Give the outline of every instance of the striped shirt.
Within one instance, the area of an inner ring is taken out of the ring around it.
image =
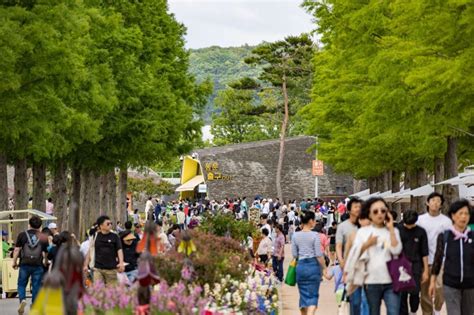
[[[294,258],[303,259],[323,256],[321,249],[321,243],[319,234],[317,232],[309,231],[308,232],[304,231],[299,231],[294,234],[292,240],[292,253]]]

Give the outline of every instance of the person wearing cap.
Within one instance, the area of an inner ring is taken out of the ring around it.
[[[57,224],[53,222],[51,223],[49,223],[48,228],[51,232],[53,236],[58,235],[59,233],[57,226]]]
[[[126,230],[120,233],[120,237],[122,244],[122,248],[124,257],[124,261],[126,264],[125,269],[125,273],[128,279],[132,284],[134,282],[137,276],[138,270],[138,264],[137,262],[139,255],[136,251],[136,246],[137,248],[138,241],[134,234],[130,230]]]

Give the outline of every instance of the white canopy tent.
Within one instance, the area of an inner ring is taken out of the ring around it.
[[[366,189],[366,190],[361,191],[354,194],[350,195],[350,197],[356,197],[360,198],[367,195],[370,195],[370,189]]]
[[[376,192],[369,195],[366,195],[359,198],[362,199],[364,201],[365,201],[373,197],[376,197],[380,195],[380,192]]]
[[[457,176],[454,177],[444,181],[435,184],[438,185],[448,184],[453,185],[468,185],[466,186],[474,185],[474,173],[470,172],[471,173],[462,173]]]
[[[384,198],[392,194],[392,192],[393,191],[390,190],[386,191],[382,193],[381,193],[376,197],[380,197]]]
[[[430,184],[426,184],[428,185],[425,185],[409,191],[401,195],[402,196],[407,196],[405,195],[416,197],[427,196],[432,193],[434,192],[434,187]]]
[[[408,193],[412,190],[409,188],[408,189],[393,193],[383,198],[388,202],[392,202],[395,203],[399,202],[400,203],[408,203],[411,201],[411,197]]]

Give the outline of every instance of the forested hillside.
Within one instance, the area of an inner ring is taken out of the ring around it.
[[[190,57],[190,72],[196,76],[198,82],[205,80],[206,78],[210,78],[214,85],[214,91],[207,104],[204,117],[207,123],[209,122],[214,108],[213,101],[219,90],[225,89],[226,84],[244,77],[257,78],[260,72],[257,68],[249,65],[244,62],[245,58],[250,55],[251,50],[255,47],[246,45],[245,46],[224,48],[216,46],[194,50],[191,50]]]

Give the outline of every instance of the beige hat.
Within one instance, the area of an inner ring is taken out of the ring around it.
[[[133,240],[137,238],[132,234],[134,233],[130,233],[124,237],[123,239],[124,241]]]

